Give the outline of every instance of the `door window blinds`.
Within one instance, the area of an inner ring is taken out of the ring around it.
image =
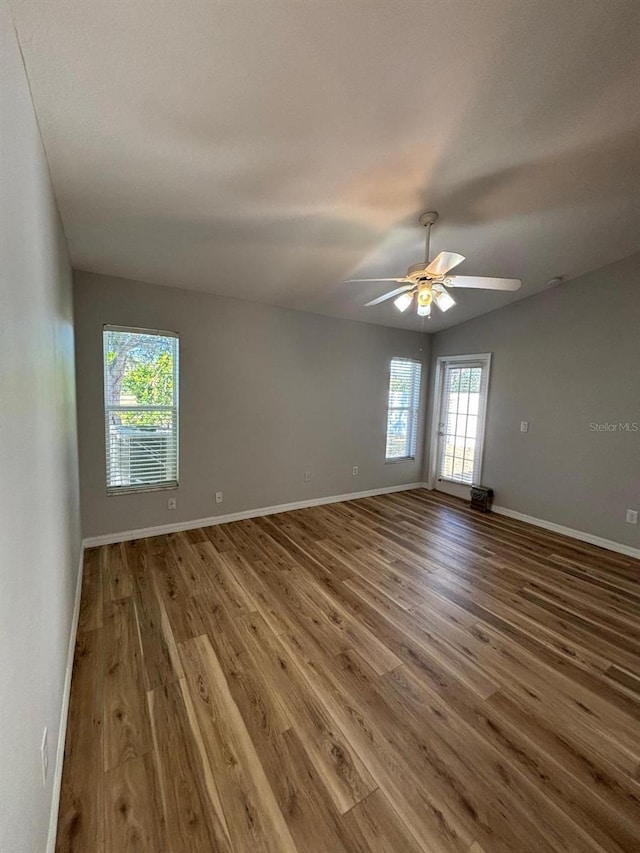
[[[416,454],[420,396],[421,366],[420,362],[404,358],[393,358],[391,362],[388,401],[386,453],[386,460],[393,461],[415,458]]]
[[[106,453],[106,491],[111,494],[134,491],[176,487],[178,480],[178,336],[172,332],[105,326],[103,333]]]

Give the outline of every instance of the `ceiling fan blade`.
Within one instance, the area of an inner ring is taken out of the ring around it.
[[[413,289],[414,285],[409,283],[408,285],[404,285],[385,294],[365,304],[365,307],[369,307],[374,306],[394,297],[402,293]]]
[[[345,283],[374,282],[380,282],[384,281],[393,282],[400,282],[407,281],[406,277],[401,277],[399,278],[375,278],[355,279],[345,280]]]
[[[468,276],[452,276],[447,278],[446,285],[453,288],[458,287],[505,291],[517,291],[521,286],[522,282],[518,279]]]
[[[425,272],[434,276],[444,275],[450,270],[465,260],[465,256],[455,253],[442,251],[427,265]]]

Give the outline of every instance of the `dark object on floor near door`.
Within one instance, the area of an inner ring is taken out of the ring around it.
[[[475,485],[471,487],[470,497],[471,495],[471,508],[490,513],[493,499],[493,489],[479,485]]]

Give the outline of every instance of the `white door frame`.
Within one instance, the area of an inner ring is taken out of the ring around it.
[[[476,446],[479,452],[479,470],[481,476],[483,459],[485,426],[489,388],[491,361],[491,353],[468,354],[441,356],[436,359],[436,364],[431,426],[431,433],[429,445],[429,472],[427,484],[429,489],[435,489],[437,479],[439,428],[441,417],[442,393],[444,372],[446,363],[454,361],[460,363],[483,361],[486,365],[487,375],[486,389],[487,389],[482,415],[479,419]],[[467,496],[471,486],[460,484],[460,497]]]

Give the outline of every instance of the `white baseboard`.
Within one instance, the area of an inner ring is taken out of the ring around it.
[[[307,500],[272,506],[258,508],[222,515],[132,530],[86,538],[83,542],[85,548],[145,538],[236,521],[291,511],[304,508],[397,492],[421,488],[425,485],[419,481],[413,483],[345,494],[315,498]]]
[[[71,689],[71,684],[80,608],[83,575],[84,555],[84,544],[82,543],[76,583],[75,597],[69,639],[58,736],[53,781],[49,829],[46,849],[46,853],[55,853],[58,818],[61,790],[64,755],[67,726]]]
[[[586,532],[573,529],[542,519],[538,518],[501,506],[493,505],[492,510],[496,514],[519,520],[569,537],[581,541],[607,549],[633,558],[640,559],[640,549],[600,537]]]

